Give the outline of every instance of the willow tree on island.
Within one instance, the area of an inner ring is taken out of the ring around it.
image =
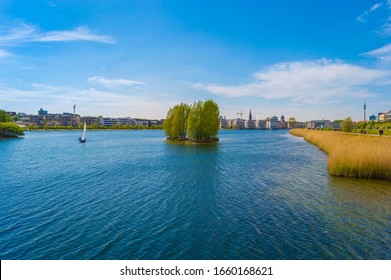
[[[209,139],[213,136],[217,135],[219,128],[220,123],[219,118],[219,109],[217,104],[212,100],[208,100],[204,102],[204,103],[200,101],[194,104],[191,108],[188,120],[188,137],[199,140],[205,140]]]
[[[191,139],[196,140],[209,141],[211,137],[217,135],[219,128],[219,109],[217,104],[211,100],[208,100],[204,102],[195,102],[192,106],[182,103],[169,109],[167,116],[163,124],[163,128],[169,139],[176,140],[182,140],[187,139],[186,136]]]
[[[7,123],[0,123],[0,138],[11,137],[17,137],[23,135],[24,135],[24,131],[17,125],[13,123],[9,123],[9,122]]]
[[[187,122],[190,110],[190,106],[186,103],[182,103],[177,105],[172,108],[170,108],[168,112],[165,120],[163,124],[163,128],[167,136],[171,139],[176,139],[180,138],[185,139],[187,130]]]

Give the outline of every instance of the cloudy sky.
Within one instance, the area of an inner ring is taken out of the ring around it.
[[[251,109],[258,120],[273,115],[291,117],[304,121],[311,119],[340,119],[350,116],[355,120],[363,119],[363,102],[367,103],[367,116],[391,109],[391,0],[376,1],[356,0],[302,1],[168,0],[161,1],[103,0],[46,1],[40,0],[0,0],[0,109],[35,114],[41,107],[52,113],[71,112],[75,103],[77,112],[81,115],[125,116],[153,118],[164,118],[169,107],[181,102],[191,103],[197,100],[213,99],[219,104],[221,114],[229,118],[237,117],[238,112],[247,112]]]

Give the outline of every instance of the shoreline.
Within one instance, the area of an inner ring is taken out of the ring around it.
[[[197,145],[202,144],[208,144],[206,145],[212,144],[216,144],[219,142],[219,138],[217,137],[213,137],[209,139],[200,140],[196,139],[186,138],[181,138],[171,139],[170,137],[166,137],[166,142],[172,144],[176,144],[193,145],[193,144]]]
[[[333,176],[368,179],[375,179],[391,181],[391,137],[376,137],[358,134],[352,134],[341,132],[298,129],[293,129],[289,132],[294,136],[302,137],[308,142],[315,145],[321,150],[325,152],[328,156],[328,173]]]

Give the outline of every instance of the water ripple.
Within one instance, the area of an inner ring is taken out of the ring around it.
[[[0,259],[391,259],[391,187],[389,182],[360,180],[330,177],[326,171],[327,156],[304,140],[280,131],[222,131],[220,144],[214,146],[180,145],[166,144],[161,131],[90,131],[87,145],[77,143],[78,133],[70,132],[27,133],[25,140],[0,142],[0,154],[7,165],[0,170],[1,183],[2,217],[0,224]]]

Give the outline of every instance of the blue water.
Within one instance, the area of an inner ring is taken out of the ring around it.
[[[312,145],[284,131],[221,131],[218,145],[179,145],[166,143],[162,131],[87,131],[87,143],[78,143],[79,131],[56,131],[52,132],[28,132],[24,139],[0,140],[1,167],[0,172],[0,259],[391,259],[391,182],[362,180],[330,177],[326,172],[327,156]]]

